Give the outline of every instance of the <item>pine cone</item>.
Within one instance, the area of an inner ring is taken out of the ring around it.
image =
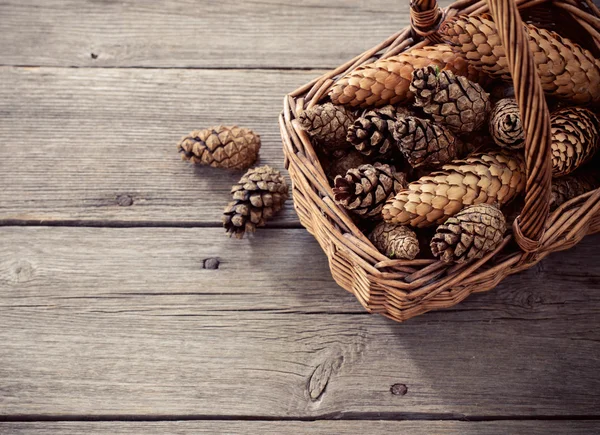
[[[463,58],[455,54],[450,46],[443,44],[411,49],[401,54],[384,59],[357,68],[340,79],[333,87],[329,95],[334,103],[347,105],[355,107],[379,107],[389,104],[395,105],[399,103],[406,102],[414,96],[409,90],[413,69],[431,65],[448,70],[477,82],[486,82],[487,76],[473,67]]]
[[[375,228],[370,235],[369,238],[378,250],[386,256],[390,258],[412,260],[416,258],[419,253],[419,241],[415,233],[407,227],[381,222]]]
[[[178,145],[179,152],[183,154],[181,159],[190,161],[195,164],[206,165],[219,168],[234,169],[246,169],[257,160],[261,144],[260,136],[248,128],[218,126],[211,128],[192,132],[181,139]]]
[[[309,135],[315,139],[325,152],[330,153],[336,150],[349,148],[350,146],[346,138],[348,132],[348,128],[353,124],[356,118],[353,113],[343,106],[335,105],[331,103],[326,103],[322,105],[317,105],[300,113],[299,118],[299,122],[301,126]]]
[[[501,243],[507,228],[505,217],[499,209],[489,204],[481,204],[468,207],[455,216],[448,219],[445,224],[439,226],[436,233],[431,242],[431,247],[433,254],[444,262],[462,263],[483,257],[488,253],[494,251]]]
[[[522,149],[525,145],[525,135],[522,124],[518,104],[514,98],[507,98],[499,101],[494,108],[490,120],[490,133],[495,143],[500,147],[515,150]]]
[[[408,109],[402,108],[397,109],[390,105],[381,108],[368,111],[355,121],[353,125],[349,128],[347,138],[350,143],[354,145],[357,150],[367,156],[386,158],[390,156],[395,142],[393,136],[393,126],[399,116],[406,115],[411,113]]]
[[[586,173],[580,174],[578,173],[553,180],[551,194],[550,205],[553,210],[559,207],[570,200],[600,187],[600,178],[597,173]]]
[[[264,166],[248,170],[238,183],[232,187],[231,193],[234,201],[229,203],[224,211],[223,224],[229,236],[234,236],[239,239],[243,238],[245,232],[254,232],[257,227],[261,227],[282,208],[289,195],[289,189],[285,179],[280,172],[268,166]]]
[[[459,160],[443,166],[441,171],[435,172],[409,184],[408,188],[398,192],[396,196],[388,201],[382,210],[385,221],[415,227],[423,227],[442,223],[459,212],[467,206],[485,203],[497,203],[502,206],[508,203],[525,189],[526,177],[525,161],[521,154],[514,153],[506,154],[499,151],[470,155],[466,160]]]
[[[491,105],[489,96],[479,84],[472,82],[465,77],[456,75],[451,71],[439,71],[439,68],[429,66],[414,70],[410,90],[416,97],[415,106],[420,107],[438,123],[443,125],[456,134],[467,134],[477,130],[484,124],[491,110]]]
[[[592,112],[586,109],[574,107],[560,110],[552,114],[551,121],[552,142],[551,146],[552,154],[553,176],[560,177],[570,173],[591,159],[599,147],[600,133],[600,119]]]
[[[460,157],[465,148],[461,141],[455,137],[453,133],[445,128],[430,121],[414,117],[406,117],[398,120],[394,127],[394,137],[398,144],[400,150],[406,159],[413,168],[424,167],[435,167],[447,163]]]
[[[366,218],[380,218],[381,210],[386,201],[390,198],[398,191],[407,186],[406,176],[387,164],[376,163],[373,165],[363,165],[358,168],[349,170],[344,177],[340,176],[336,177],[333,190],[335,197],[335,201],[352,211],[357,215]]]
[[[524,25],[529,37],[529,46],[539,73],[544,91],[548,94],[582,104],[600,101],[600,60],[594,58],[592,53],[571,41],[553,32],[530,25]],[[507,58],[494,22],[489,15],[473,16],[460,15],[449,19],[442,24],[438,31],[443,40],[452,46],[457,53],[469,59],[472,66],[496,78],[501,78],[507,81],[511,80]]]

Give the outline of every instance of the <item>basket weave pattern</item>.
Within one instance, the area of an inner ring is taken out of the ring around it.
[[[551,173],[550,154],[550,119],[545,98],[526,39],[519,10],[526,13],[533,7],[542,7],[579,24],[590,36],[591,44],[600,47],[600,11],[591,0],[491,0],[485,1],[459,0],[444,10],[439,8],[435,0],[413,0],[411,4],[411,26],[399,32],[365,53],[286,96],[280,122],[286,165],[293,183],[294,204],[302,224],[317,240],[328,257],[332,275],[338,284],[355,295],[367,311],[384,315],[400,322],[428,311],[450,307],[462,301],[472,293],[491,290],[507,276],[530,268],[551,253],[571,248],[587,235],[600,232],[600,188],[572,200],[549,214]],[[420,47],[438,42],[436,29],[444,19],[459,14],[476,14],[491,13],[496,23],[509,63],[526,134],[527,187],[524,206],[512,229],[498,248],[480,260],[463,265],[449,265],[437,260],[391,260],[380,253],[354,223],[345,210],[333,202],[333,192],[308,136],[300,127],[296,119],[300,112],[322,101],[338,78],[357,67],[379,58],[389,57],[415,46]],[[551,28],[564,21],[555,20],[536,24]]]

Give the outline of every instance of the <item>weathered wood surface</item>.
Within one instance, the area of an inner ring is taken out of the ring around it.
[[[600,380],[597,375],[600,341],[599,266],[594,257],[598,236],[560,257],[554,256],[531,272],[509,281],[498,291],[474,297],[454,310],[426,315],[399,326],[384,318],[362,314],[357,304],[328,278],[324,255],[304,230],[269,230],[252,243],[225,239],[220,229],[131,229],[7,227],[0,229],[0,281],[3,295],[0,301],[0,411],[1,415],[75,416],[149,416],[307,418],[358,418],[366,415],[381,418],[456,418],[597,415],[600,402]],[[202,270],[203,259],[209,256],[222,259],[218,270]],[[408,387],[405,395],[389,392],[395,383]]]
[[[272,435],[289,434],[312,434],[317,435],[352,434],[385,435],[392,433],[414,435],[430,435],[434,434],[453,435],[499,435],[516,434],[539,435],[591,435],[600,431],[600,423],[596,421],[527,421],[515,422],[507,421],[485,422],[417,421],[412,422],[354,421],[279,422],[193,421],[174,421],[170,422],[35,422],[0,423],[0,433],[15,435],[31,434],[42,435],[60,435],[89,434],[133,435],[168,434],[177,435],[200,434],[237,434],[241,435],[256,434]]]
[[[173,0],[156,2],[97,0],[21,0],[0,3],[0,65],[19,65],[117,67],[240,68],[333,68],[375,45],[408,25],[408,3],[393,0],[372,0],[368,2],[340,0],[323,1],[319,0],[272,0],[250,1]]]

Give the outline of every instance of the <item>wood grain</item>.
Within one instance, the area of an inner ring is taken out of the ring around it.
[[[600,431],[600,423],[596,421],[531,421],[463,422],[441,421],[390,422],[378,421],[326,421],[304,422],[194,421],[174,421],[170,422],[35,422],[0,423],[0,433],[19,435],[33,434],[38,435],[110,434],[115,435],[134,435],[169,434],[176,435],[199,434],[224,434],[233,435],[262,434],[266,435],[297,434],[329,435],[334,434],[351,434],[386,435],[390,433],[398,433],[416,435],[442,434],[447,435],[497,435],[516,434],[539,435],[589,435]]]
[[[600,401],[597,354],[600,350],[599,269],[593,255],[598,238],[592,237],[569,253],[554,257],[493,293],[475,296],[452,311],[430,314],[399,325],[380,317],[358,314],[351,297],[328,280],[315,242],[302,230],[272,230],[253,242],[225,241],[219,229],[130,229],[5,227],[0,230],[0,409],[1,415],[60,416],[162,416],[288,418],[351,418],[370,417],[402,419],[498,417],[596,415]],[[218,270],[200,270],[201,260],[208,254],[222,259]]]
[[[174,0],[155,2],[96,0],[20,0],[0,3],[0,65],[15,65],[119,67],[238,68],[333,68],[352,58],[408,25],[408,3],[389,0],[358,1],[332,0],[325,3],[319,0],[272,0],[246,1]]]

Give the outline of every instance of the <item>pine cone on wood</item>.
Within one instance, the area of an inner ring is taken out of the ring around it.
[[[456,75],[451,71],[440,71],[438,67],[427,66],[429,67],[415,69],[409,91],[415,93],[415,106],[422,108],[424,112],[432,116],[436,122],[445,126],[455,134],[468,134],[479,129],[485,122],[491,110],[491,105],[489,94],[478,84],[472,82],[465,77]]]
[[[257,227],[261,227],[282,208],[289,195],[289,189],[285,179],[280,172],[268,166],[263,166],[248,170],[238,183],[232,187],[233,202],[229,203],[224,211],[223,224],[228,235],[241,239],[246,232],[253,233]]]
[[[515,150],[524,148],[525,144],[525,135],[521,121],[521,118],[517,101],[513,98],[506,98],[499,101],[494,108],[490,118],[490,133],[495,143],[500,147]]]
[[[552,114],[551,121],[552,142],[551,147],[552,154],[553,176],[560,177],[569,174],[592,158],[600,145],[600,120],[594,113],[587,109],[574,107],[572,108],[562,109]]]
[[[356,118],[352,112],[343,106],[335,105],[331,103],[326,103],[322,105],[317,105],[300,113],[299,118],[299,122],[301,126],[311,137],[315,139],[321,148],[327,153],[331,153],[337,150],[345,149],[350,147],[347,138],[348,129],[354,122]]]
[[[386,256],[390,258],[412,260],[416,258],[419,253],[419,241],[415,233],[407,227],[381,222],[375,228],[368,237],[378,250]]]
[[[385,221],[415,227],[425,227],[445,222],[448,218],[455,215],[467,206],[485,203],[496,203],[500,206],[507,204],[525,189],[526,177],[525,159],[520,154],[495,151],[486,153],[472,155],[463,160],[459,160],[443,166],[441,171],[435,172],[409,184],[408,188],[401,191],[386,203],[382,211]]]
[[[396,171],[395,168],[386,164],[376,163],[373,165],[364,165],[354,169],[349,170],[344,177],[340,176],[336,177],[333,190],[336,202],[340,204],[357,215],[366,218],[380,218],[381,210],[386,201],[390,198],[398,191],[407,185],[406,176],[402,173]]]
[[[553,210],[559,207],[570,200],[596,189],[600,187],[600,176],[596,173],[591,173],[577,173],[556,179],[553,180],[551,193],[550,206]]]
[[[489,204],[481,204],[468,207],[438,227],[437,231],[431,242],[431,248],[434,255],[447,263],[462,263],[484,257],[488,253],[494,251],[501,243],[507,229],[506,220],[502,212],[494,206]]]
[[[395,105],[409,101],[414,95],[409,89],[414,69],[425,67],[430,65],[449,70],[458,75],[465,76],[473,81],[485,83],[488,78],[475,68],[470,66],[467,60],[455,54],[450,46],[442,44],[420,48],[413,48],[401,54],[377,61],[357,68],[340,79],[333,87],[329,94],[333,103],[357,107],[379,107],[389,104]]]
[[[234,169],[245,169],[249,167],[257,160],[261,144],[260,136],[249,129],[237,127],[218,126],[211,128],[192,132],[182,138],[178,144],[178,148],[183,160],[187,160],[195,164],[205,165],[219,168]]]
[[[548,94],[582,104],[600,101],[600,60],[594,58],[593,54],[572,41],[553,32],[530,25],[524,25],[529,37],[529,45],[544,91]],[[507,58],[495,24],[488,14],[477,16],[458,15],[449,19],[442,24],[438,31],[443,40],[453,47],[456,53],[468,59],[472,66],[496,78],[501,78],[507,81],[511,80]]]

